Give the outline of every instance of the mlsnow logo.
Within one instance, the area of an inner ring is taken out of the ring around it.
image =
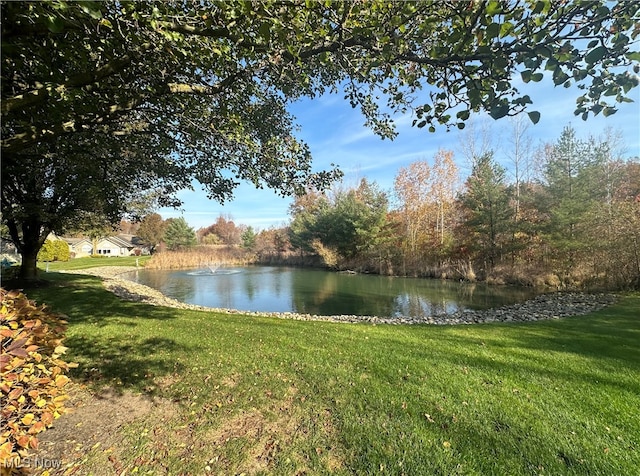
[[[23,458],[15,457],[3,461],[0,467],[11,468],[27,468],[50,469],[59,469],[62,464],[61,460],[35,457],[31,457]]]

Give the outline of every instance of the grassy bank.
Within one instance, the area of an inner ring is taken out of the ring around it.
[[[104,386],[167,399],[174,409],[164,420],[142,419],[120,429],[117,449],[91,448],[83,455],[85,466],[104,467],[116,453],[121,468],[146,474],[447,474],[572,474],[617,475],[635,474],[640,466],[640,316],[640,295],[627,296],[616,306],[587,317],[514,325],[484,325],[449,327],[356,325],[282,320],[169,309],[122,302],[104,290],[96,277],[49,274],[55,286],[34,290],[27,295],[69,315],[69,357],[80,364],[73,377],[98,393]],[[84,425],[100,425],[100,419]]]

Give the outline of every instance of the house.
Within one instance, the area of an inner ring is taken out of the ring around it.
[[[85,238],[62,238],[69,246],[69,250],[72,257],[81,257],[90,256],[93,250],[93,246],[90,240]]]
[[[94,241],[84,238],[63,238],[69,245],[70,251],[74,257],[81,257],[90,256],[93,254],[100,256],[114,257],[129,256],[136,253],[134,251],[135,246],[131,241],[119,236],[110,236],[95,240],[95,251],[94,248]]]

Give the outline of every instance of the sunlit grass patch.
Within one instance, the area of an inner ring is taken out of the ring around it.
[[[38,267],[41,271],[46,270],[52,271],[85,269],[98,266],[144,266],[151,258],[151,256],[127,256],[125,257],[89,257],[73,258],[68,261],[44,262],[38,262]]]
[[[30,295],[69,315],[69,356],[80,364],[74,377],[97,391],[106,386],[168,399],[179,409],[171,420],[146,429],[142,420],[122,430],[122,467],[190,474],[299,474],[632,474],[640,465],[640,424],[636,416],[640,403],[640,295],[625,296],[617,305],[586,317],[518,324],[459,326],[395,326],[294,321],[171,309],[119,301],[102,288],[98,279],[67,275],[57,288],[37,289]]]

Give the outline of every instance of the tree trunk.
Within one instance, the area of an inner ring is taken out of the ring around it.
[[[14,244],[17,248],[22,257],[22,262],[19,276],[21,280],[30,281],[36,280],[38,276],[37,261],[38,254],[48,235],[51,230],[43,225],[39,219],[34,217],[30,217],[21,222],[17,222],[12,219],[7,221],[10,235]],[[21,233],[19,232],[20,227]]]
[[[31,247],[28,249],[24,246],[22,253],[22,263],[20,271],[20,279],[27,281],[31,281],[36,280],[38,276],[37,261],[37,257],[40,247]]]

